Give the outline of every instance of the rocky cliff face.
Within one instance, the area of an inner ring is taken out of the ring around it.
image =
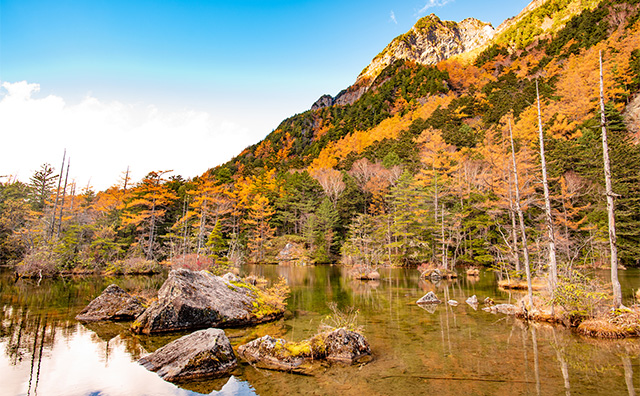
[[[345,105],[354,103],[368,90],[380,72],[397,60],[408,60],[425,65],[432,65],[456,55],[475,49],[483,45],[493,38],[495,31],[491,24],[483,22],[473,18],[466,19],[459,23],[451,21],[442,21],[436,15],[432,14],[419,20],[410,31],[394,39],[362,72],[358,77],[356,83],[336,96],[332,101],[327,100],[326,94],[314,104],[313,110],[333,105]]]
[[[358,81],[373,81],[382,70],[398,59],[410,60],[423,65],[432,65],[456,55],[478,48],[493,38],[495,31],[491,24],[482,22],[476,19],[468,18],[459,23],[440,20],[436,15],[432,14],[419,20],[410,31],[394,39],[363,71],[358,78]]]

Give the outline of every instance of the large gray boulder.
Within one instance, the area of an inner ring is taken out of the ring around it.
[[[212,327],[234,327],[255,324],[274,320],[284,315],[284,308],[267,303],[258,288],[243,282],[229,281],[205,271],[197,272],[185,269],[178,269],[172,271],[158,293],[158,299],[133,323],[132,328],[133,332],[149,334],[153,333]]]
[[[172,381],[208,377],[218,377],[226,375],[237,366],[237,360],[230,343],[223,330],[210,328],[195,332],[180,338],[166,345],[152,353],[139,359],[138,363],[147,369],[156,372],[162,378],[168,381]]]
[[[108,320],[121,321],[133,320],[146,309],[138,298],[134,297],[113,283],[105,289],[100,295],[89,303],[75,318],[80,321],[87,322],[104,321]]]
[[[356,332],[341,328],[319,334],[309,339],[298,342],[290,342],[283,339],[276,339],[267,335],[240,346],[238,350],[239,356],[252,364],[263,368],[309,374],[314,370],[314,364],[324,360],[334,362],[342,362],[350,364],[371,355],[370,347],[364,336]]]

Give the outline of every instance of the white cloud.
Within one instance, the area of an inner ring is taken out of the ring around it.
[[[390,13],[390,20],[396,24],[397,25],[398,23],[394,12],[393,9]]]
[[[3,82],[0,91],[0,128],[2,138],[0,146],[0,175],[17,175],[19,180],[26,181],[41,164],[46,162],[59,169],[64,148],[71,158],[70,177],[74,178],[80,186],[85,186],[91,179],[91,185],[100,191],[116,183],[123,172],[130,166],[134,180],[140,180],[148,171],[173,169],[173,175],[181,175],[186,178],[200,175],[209,168],[228,160],[254,141],[246,128],[222,117],[215,116],[207,112],[186,109],[182,110],[163,111],[151,104],[130,104],[117,101],[105,102],[89,95],[77,104],[70,104],[61,97],[53,95],[38,97],[40,85],[24,82]]]
[[[428,0],[428,1],[424,7],[418,11],[419,15],[424,13],[429,9],[435,7],[441,7],[445,5],[454,1],[455,0]]]

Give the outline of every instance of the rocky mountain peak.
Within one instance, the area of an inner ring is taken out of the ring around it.
[[[330,106],[351,104],[358,100],[368,89],[380,72],[397,60],[408,60],[425,65],[432,65],[456,55],[475,49],[485,44],[495,36],[495,30],[491,24],[472,18],[468,18],[460,22],[442,20],[433,13],[422,18],[406,33],[397,37],[379,54],[372,61],[359,75],[355,84],[340,93],[331,101],[324,95],[313,105],[312,110]]]
[[[398,59],[410,60],[423,65],[432,65],[456,55],[475,49],[483,45],[493,38],[495,31],[491,24],[483,22],[473,18],[468,18],[458,23],[451,21],[443,21],[435,15],[431,14],[421,19],[406,33],[394,39],[363,71],[358,78],[358,82],[366,82],[370,84],[381,71]]]

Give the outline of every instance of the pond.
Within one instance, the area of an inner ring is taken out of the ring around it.
[[[435,283],[420,280],[416,269],[383,269],[381,281],[355,281],[346,276],[345,269],[338,266],[295,267],[277,266],[244,266],[242,274],[254,273],[272,280],[284,275],[293,291],[287,303],[290,312],[283,320],[250,328],[225,330],[234,347],[266,334],[297,341],[312,336],[331,312],[326,302],[334,301],[341,307],[354,306],[359,312],[358,320],[371,346],[374,358],[369,364],[323,367],[314,377],[263,370],[241,363],[230,378],[174,384],[162,380],[136,363],[136,359],[187,333],[152,336],[133,335],[126,324],[82,325],[72,318],[110,283],[116,283],[126,290],[144,294],[159,288],[166,276],[68,279],[15,282],[9,272],[0,274],[0,304],[2,311],[0,341],[0,395],[7,395],[282,395],[306,394],[313,395],[395,395],[436,393],[440,395],[551,395],[555,394],[634,395],[640,391],[640,340],[607,341],[583,338],[564,328],[545,325],[528,325],[516,319],[475,310],[463,301],[474,293],[481,300],[489,296],[497,302],[515,302],[521,295],[498,290],[493,272],[482,272],[477,278],[459,277],[456,281]],[[455,307],[442,303],[431,313],[414,303],[428,291],[434,291],[442,300],[454,299],[461,303]],[[627,304],[632,302],[632,290],[640,286],[640,270],[627,270],[620,274]]]

